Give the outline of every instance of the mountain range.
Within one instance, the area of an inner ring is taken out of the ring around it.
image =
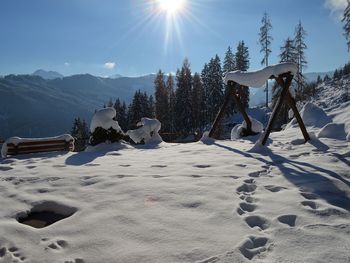
[[[71,128],[74,118],[79,117],[89,122],[95,110],[100,108],[110,99],[114,100],[119,98],[130,104],[135,91],[140,90],[150,94],[154,94],[154,83],[155,75],[153,74],[137,77],[124,77],[120,75],[112,76],[108,78],[97,77],[89,74],[74,75],[66,77],[59,73],[52,71],[38,70],[30,75],[8,75],[4,77],[0,77],[0,138],[7,138],[12,136],[29,137],[37,137],[52,136],[69,132]],[[265,99],[264,88],[251,90],[250,106],[255,106],[263,103]],[[312,73],[311,77],[320,75],[324,73]]]

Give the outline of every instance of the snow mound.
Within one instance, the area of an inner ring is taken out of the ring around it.
[[[114,119],[116,115],[116,110],[113,108],[109,107],[98,111],[95,113],[92,119],[90,126],[90,132],[92,133],[94,132],[96,128],[100,127],[106,130],[110,129],[111,128],[119,132],[123,133],[123,132],[119,125],[117,121],[114,120]]]
[[[343,124],[330,123],[328,124],[322,128],[318,134],[318,138],[329,138],[341,140],[346,140],[345,125]]]
[[[21,143],[30,142],[41,142],[50,141],[63,140],[68,141],[66,142],[73,141],[74,143],[74,138],[69,134],[64,134],[59,136],[40,138],[26,138],[16,137],[12,137],[8,139],[3,143],[1,151],[1,155],[4,159],[7,155],[7,150],[8,152],[7,144],[12,144],[17,145]]]
[[[250,72],[236,71],[227,73],[224,79],[226,85],[229,81],[233,81],[241,85],[249,87],[260,87],[264,85],[268,79],[272,76],[276,76],[286,73],[290,72],[291,74],[296,75],[298,69],[295,63],[286,62],[288,63],[283,63],[269,66],[263,69],[254,72]]]
[[[161,128],[161,124],[157,119],[143,118],[142,118],[140,122],[136,126],[141,126],[139,129],[127,131],[127,135],[136,143],[140,143],[140,142],[144,141],[145,144],[158,144],[164,141],[162,139],[159,133],[159,132]]]
[[[244,122],[240,125],[235,125],[231,131],[231,140],[236,140],[242,137],[243,130],[248,128],[247,127],[246,121],[242,121]],[[252,126],[251,128],[253,133],[258,133],[262,132],[264,128],[263,124],[259,121],[249,116],[250,121],[251,119]]]
[[[311,126],[321,128],[327,124],[331,122],[331,118],[324,112],[324,110],[314,104],[309,102],[310,103],[305,104],[301,112],[301,116],[306,126]]]

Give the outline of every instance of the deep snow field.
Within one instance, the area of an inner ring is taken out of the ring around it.
[[[350,143],[345,137],[349,132],[349,125],[331,126],[324,133],[326,138],[315,138],[322,128],[307,126],[313,139],[304,145],[300,129],[291,125],[284,131],[271,134],[269,146],[255,151],[251,151],[258,136],[232,141],[208,141],[186,144],[162,144],[152,147],[134,147],[124,144],[103,145],[90,152],[62,154],[58,153],[26,155],[0,159],[0,262],[72,262],[76,263],[103,262],[350,262]],[[59,213],[74,213],[68,217],[49,226],[39,229],[17,222],[16,218],[33,209],[45,207]],[[349,119],[350,103],[328,113],[335,122]],[[342,134],[337,134],[334,129],[343,129]],[[337,139],[329,138],[333,133]]]

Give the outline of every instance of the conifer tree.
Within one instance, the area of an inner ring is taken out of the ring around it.
[[[244,41],[240,41],[237,47],[237,50],[235,55],[236,67],[237,70],[246,71],[249,69],[249,51],[247,46],[246,48]],[[249,108],[249,88],[240,88],[238,91],[239,96],[242,103],[245,108]]]
[[[271,52],[270,45],[271,47],[271,42],[273,39],[270,33],[272,27],[270,19],[267,13],[265,12],[261,21],[262,25],[260,29],[259,38],[259,42],[261,46],[261,50],[260,51],[263,55],[263,60],[262,58],[261,64],[267,66],[269,65],[269,56]],[[268,81],[266,81],[266,86],[265,90],[266,94],[266,107],[268,107]]]
[[[296,27],[295,32],[294,45],[296,49],[296,56],[298,68],[297,81],[297,92],[301,95],[305,81],[305,79],[303,75],[303,70],[306,68],[307,64],[305,53],[306,48],[307,50],[307,46],[305,43],[305,39],[307,35],[306,31],[305,30],[302,25],[301,21],[300,20],[298,24]]]
[[[200,77],[199,73],[195,73],[193,77],[192,101],[192,111],[193,127],[197,130],[201,132],[203,131],[204,108],[204,93],[203,86]]]
[[[297,63],[297,58],[296,49],[294,45],[294,41],[290,38],[287,38],[284,43],[284,45],[279,49],[281,50],[280,57],[280,62],[292,62]]]
[[[192,130],[192,79],[190,65],[188,59],[185,59],[182,68],[177,70],[176,77],[177,87],[176,91],[175,116],[175,122],[176,128],[180,134],[184,136],[189,134]]]
[[[342,20],[344,23],[344,27],[343,27],[345,32],[344,33],[345,36],[347,40],[348,51],[350,51],[350,1],[348,0],[347,1],[347,6],[345,10],[344,11],[343,19]]]
[[[78,117],[79,118],[75,118],[73,124],[71,131],[71,135],[75,138],[75,151],[83,151],[85,148],[88,142],[89,138],[89,133],[90,135],[89,129],[85,121],[86,120],[82,120]]]
[[[209,66],[206,62],[201,73],[201,77],[204,94],[205,109],[204,110],[204,121],[206,124],[210,123],[209,111],[208,106],[209,97],[211,96],[211,84],[209,74]]]
[[[173,76],[171,75],[173,74],[169,74],[169,75],[166,82],[166,86],[167,92],[169,95],[169,128],[168,126],[170,134],[175,132],[175,104],[176,100],[175,96],[174,85],[175,85]]]
[[[235,70],[235,57],[232,51],[230,46],[229,46],[226,52],[223,67],[223,75],[224,77],[227,73]],[[234,110],[234,104],[232,100],[231,99],[231,103],[227,108],[226,114],[232,114]],[[225,85],[225,94],[226,96],[229,90],[229,89],[228,85]]]
[[[116,111],[116,116],[115,118],[117,122],[118,120],[119,126],[123,129],[121,130],[126,131],[128,128],[127,110],[126,104],[123,100],[123,102],[122,104],[119,98],[117,98],[113,106]]]
[[[316,82],[318,84],[322,83],[322,79],[320,75],[318,75]]]
[[[164,74],[160,69],[157,74],[154,82],[155,86],[155,111],[156,119],[158,119],[162,124],[162,131],[164,132],[168,132],[169,130],[169,97],[168,90],[167,90],[164,78]]]

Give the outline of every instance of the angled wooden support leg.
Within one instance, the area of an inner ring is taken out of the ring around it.
[[[277,83],[282,87],[282,91],[275,107],[270,118],[267,126],[265,131],[262,136],[261,142],[264,146],[265,145],[270,134],[274,123],[284,101],[286,97],[293,78],[293,75],[289,74],[286,78],[285,82],[282,77],[278,76],[276,79]]]
[[[229,92],[227,93],[225,97],[224,102],[219,112],[216,117],[211,129],[209,133],[209,137],[213,138],[214,135],[216,135],[217,130],[220,123],[224,116],[225,112],[226,109],[231,99],[231,93],[233,93],[233,91],[231,85],[232,84],[229,84],[230,86]]]
[[[252,130],[251,129],[252,125],[251,121],[242,104],[239,97],[236,93],[235,91],[231,93],[232,95],[232,97],[235,103],[238,107],[238,108],[242,115],[247,125],[247,135],[252,134]]]
[[[303,121],[296,106],[296,104],[295,100],[291,94],[290,95],[289,87],[286,96],[287,102],[289,106],[293,111],[295,118],[296,118],[303,135],[306,142],[310,140],[310,137],[307,131]],[[276,80],[280,86],[284,84],[283,83],[280,78],[276,78]]]

